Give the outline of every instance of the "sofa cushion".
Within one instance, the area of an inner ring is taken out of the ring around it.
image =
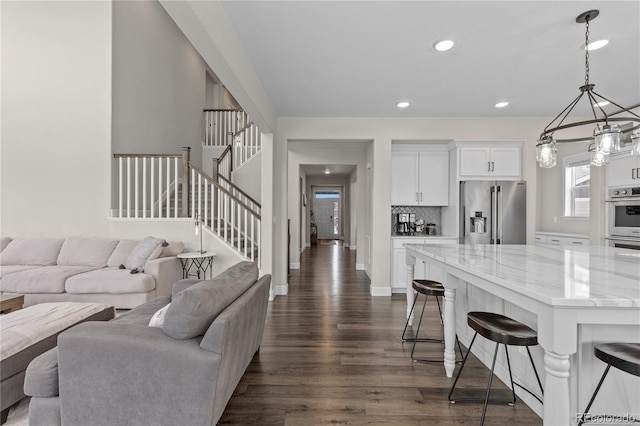
[[[112,267],[118,267],[126,262],[129,255],[133,250],[139,242],[138,240],[124,239],[119,241],[108,261],[107,266]]]
[[[24,391],[26,395],[37,397],[51,397],[58,396],[59,392],[58,381],[58,351],[56,346],[35,358],[30,362],[26,370],[26,374],[24,384]]]
[[[124,264],[127,269],[142,269],[148,260],[152,260],[158,257],[162,250],[162,245],[165,241],[161,239],[152,237],[146,237],[136,245],[136,246],[127,258]]]
[[[162,297],[158,297],[140,305],[120,315],[111,322],[119,322],[129,324],[135,324],[147,326],[151,318],[158,310],[171,302],[171,300],[167,295]]]
[[[9,274],[2,278],[2,291],[25,294],[34,293],[61,293],[65,292],[65,281],[75,275],[94,270],[96,268],[85,266],[46,266],[38,268],[26,270]]]
[[[13,239],[0,254],[0,265],[35,265],[44,266],[55,265],[62,245],[64,241],[63,239]]]
[[[176,296],[178,293],[191,286],[202,281],[201,279],[195,278],[187,278],[179,281],[175,283],[172,287],[172,298]]]
[[[119,240],[99,238],[69,237],[64,242],[61,248],[57,261],[57,265],[74,266],[82,266],[105,267]]]
[[[135,274],[131,274],[130,271],[116,268],[103,268],[70,277],[66,280],[65,289],[67,293],[82,294],[92,293],[111,294],[146,293],[155,289],[155,279],[152,275],[143,273]]]
[[[4,237],[0,238],[0,252],[2,252],[7,245],[12,241],[12,238],[8,237]]]
[[[184,251],[184,243],[180,241],[169,241],[167,245],[163,247],[159,257],[167,257],[176,256]]]
[[[163,330],[166,335],[176,339],[188,339],[204,334],[215,319],[224,309],[256,282],[259,274],[257,266],[254,262],[245,261],[234,265],[213,279],[194,284],[176,294],[166,314]]]
[[[7,265],[5,266],[1,266],[0,269],[0,278],[9,274],[29,269],[43,268],[41,266],[31,265]],[[0,279],[0,291],[4,291],[1,285],[2,281]]]

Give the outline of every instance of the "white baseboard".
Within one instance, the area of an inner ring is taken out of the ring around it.
[[[391,289],[392,288],[388,287],[370,286],[370,292],[371,296],[391,296]]]
[[[391,289],[392,293],[402,293],[406,294],[406,286],[404,287],[392,287]]]
[[[356,266],[356,270],[365,270],[365,268],[364,264],[358,264],[357,262]]]
[[[288,284],[284,284],[284,285],[275,286],[275,295],[287,295],[288,293]]]
[[[294,262],[290,263],[290,269],[294,269],[299,270],[300,268],[301,267],[299,262]]]

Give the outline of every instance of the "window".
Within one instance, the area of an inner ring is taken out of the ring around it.
[[[586,153],[566,157],[564,160],[564,216],[569,217],[588,218],[590,211],[590,170],[589,155]]]

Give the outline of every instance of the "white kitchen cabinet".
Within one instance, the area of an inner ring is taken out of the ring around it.
[[[392,238],[392,289],[404,292],[406,290],[407,278],[406,250],[404,247],[404,243],[413,244],[455,244],[458,242],[456,238],[434,237],[427,237],[423,238],[417,237],[405,237],[397,238]],[[417,260],[414,270],[414,279],[430,279],[435,281],[442,282],[443,278],[443,271],[435,265],[428,265],[421,261]]]
[[[392,205],[421,206],[447,206],[449,190],[448,186],[449,174],[449,165],[448,152],[440,151],[426,151],[422,152],[410,151],[393,151],[392,156],[392,193],[391,197]]]
[[[475,177],[492,178],[512,178],[519,179],[521,174],[521,151],[520,147],[492,147],[480,146],[476,147],[468,146],[460,147],[460,167],[459,174],[461,178]]]
[[[631,156],[627,151],[620,154],[611,156],[609,162],[606,167],[606,173],[607,187],[630,186],[640,186],[640,157],[636,156]]]
[[[536,234],[536,244],[561,245],[589,245],[589,239],[588,235],[576,234],[552,233],[538,232]]]

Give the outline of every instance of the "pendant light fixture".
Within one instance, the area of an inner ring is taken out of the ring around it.
[[[570,104],[547,125],[541,134],[536,146],[536,156],[539,166],[543,168],[550,168],[556,166],[557,142],[576,142],[593,140],[593,144],[589,149],[592,155],[591,165],[599,166],[605,163],[608,155],[621,149],[622,129],[618,122],[630,122],[632,126],[624,131],[631,132],[640,128],[640,115],[632,110],[640,108],[640,103],[628,108],[624,108],[615,102],[595,92],[595,84],[590,83],[589,76],[589,23],[599,15],[599,10],[590,10],[581,14],[576,19],[576,23],[585,23],[585,83],[579,88],[580,94]],[[574,108],[585,95],[590,105],[594,119],[565,123],[565,121]],[[555,139],[554,134],[566,129],[596,124],[591,135],[582,138],[572,139]],[[619,108],[612,112],[605,112],[604,105],[608,105]],[[637,151],[632,148],[632,154],[640,156],[640,147]]]

